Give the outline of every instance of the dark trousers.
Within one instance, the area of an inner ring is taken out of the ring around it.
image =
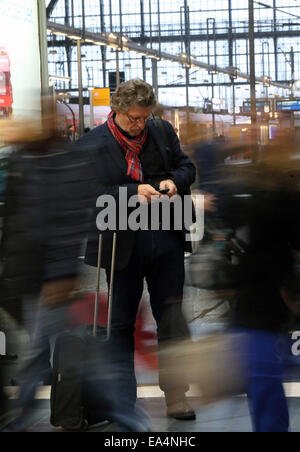
[[[284,349],[284,343],[288,340],[283,336],[276,333],[265,331],[246,330],[248,341],[248,362],[249,366],[248,385],[247,393],[252,421],[255,432],[288,432],[289,428],[289,416],[288,405],[283,386],[283,377],[285,365],[282,353]]]
[[[283,334],[257,329],[238,328],[234,331],[240,334],[242,339],[239,345],[241,353],[240,361],[245,367],[246,389],[253,428],[254,432],[289,432],[289,415],[287,399],[284,392],[283,383],[284,372],[286,367],[285,354],[288,349],[287,339]]]
[[[124,270],[115,272],[112,314],[112,333],[111,337],[112,349],[112,357],[116,366],[114,366],[119,375],[116,379],[119,383],[120,398],[125,397],[134,404],[136,400],[136,382],[134,370],[134,330],[137,313],[144,287],[144,280],[146,280],[150,297],[150,301],[152,312],[157,324],[157,331],[159,350],[168,341],[174,341],[189,338],[189,330],[182,313],[182,303],[184,279],[184,249],[182,239],[179,233],[166,231],[138,231],[136,240],[135,247],[128,266]],[[159,387],[167,394],[183,395],[188,389],[188,383],[173,377],[169,379],[167,370],[163,363],[159,361]],[[176,387],[173,386],[176,380]]]

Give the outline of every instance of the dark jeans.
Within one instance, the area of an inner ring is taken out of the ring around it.
[[[239,328],[234,331],[243,334],[243,341],[241,345],[241,362],[245,363],[246,375],[246,389],[254,432],[289,432],[289,414],[287,400],[284,392],[283,383],[283,377],[286,365],[284,352],[285,353],[287,349],[287,337],[275,332],[243,328]]]
[[[134,370],[134,330],[137,313],[144,287],[144,279],[146,280],[150,297],[150,301],[152,312],[157,324],[157,332],[159,349],[163,346],[164,342],[185,339],[189,337],[189,330],[182,313],[182,303],[184,279],[184,251],[182,239],[179,233],[166,231],[138,231],[135,247],[128,266],[124,270],[115,272],[112,314],[112,333],[111,338],[113,359],[117,366],[120,397],[126,397],[133,404],[136,400],[136,380]],[[175,393],[179,396],[184,394],[189,388],[186,381],[176,381],[176,388],[169,382],[168,373],[164,364],[160,361],[159,381],[160,387],[166,394]],[[172,376],[172,382],[177,379]]]

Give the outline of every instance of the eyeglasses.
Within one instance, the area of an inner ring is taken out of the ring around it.
[[[130,114],[126,113],[126,115],[131,123],[133,124],[137,124],[139,122],[143,122],[145,124],[152,116],[152,114],[148,116],[143,118],[144,117],[138,117],[136,118],[131,116]]]

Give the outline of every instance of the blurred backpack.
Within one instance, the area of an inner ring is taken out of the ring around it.
[[[185,262],[186,278],[186,285],[208,290],[222,290],[235,288],[241,279],[241,261],[245,258],[247,246],[245,242],[239,238],[237,232],[231,229],[221,228],[206,228],[205,233],[205,240],[198,244],[196,251],[186,258]]]

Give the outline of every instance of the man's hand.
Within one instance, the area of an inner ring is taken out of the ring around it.
[[[203,207],[205,211],[209,211],[209,212],[217,210],[217,204],[218,198],[214,195],[210,193],[200,190],[193,190],[192,193],[193,200],[196,208],[197,206],[197,195],[202,195],[204,198],[204,205]],[[200,206],[202,209],[202,204]]]
[[[205,192],[204,199],[204,210],[207,211],[214,211],[217,209],[216,204],[216,203],[218,200],[219,199],[212,194],[206,193]]]
[[[171,197],[177,194],[178,193],[177,188],[175,184],[172,180],[168,179],[169,180],[165,180],[160,183],[159,189],[162,190],[168,189],[169,190],[167,194],[168,197]]]
[[[71,299],[74,295],[74,291],[76,290],[78,283],[78,277],[71,277],[69,278],[65,278],[47,282],[43,285],[41,293],[41,297],[42,301],[45,305],[49,307],[53,307],[59,304],[66,302]]]
[[[281,287],[280,289],[280,293],[282,298],[284,302],[293,314],[297,316],[300,316],[300,307],[299,296],[296,300],[296,297],[292,297],[289,292],[285,287]]]
[[[151,197],[154,196],[160,196],[160,193],[154,189],[155,188],[148,184],[140,184],[138,187],[138,196],[141,197],[140,200],[141,203],[145,202],[145,197],[147,201],[149,203],[151,203]]]

